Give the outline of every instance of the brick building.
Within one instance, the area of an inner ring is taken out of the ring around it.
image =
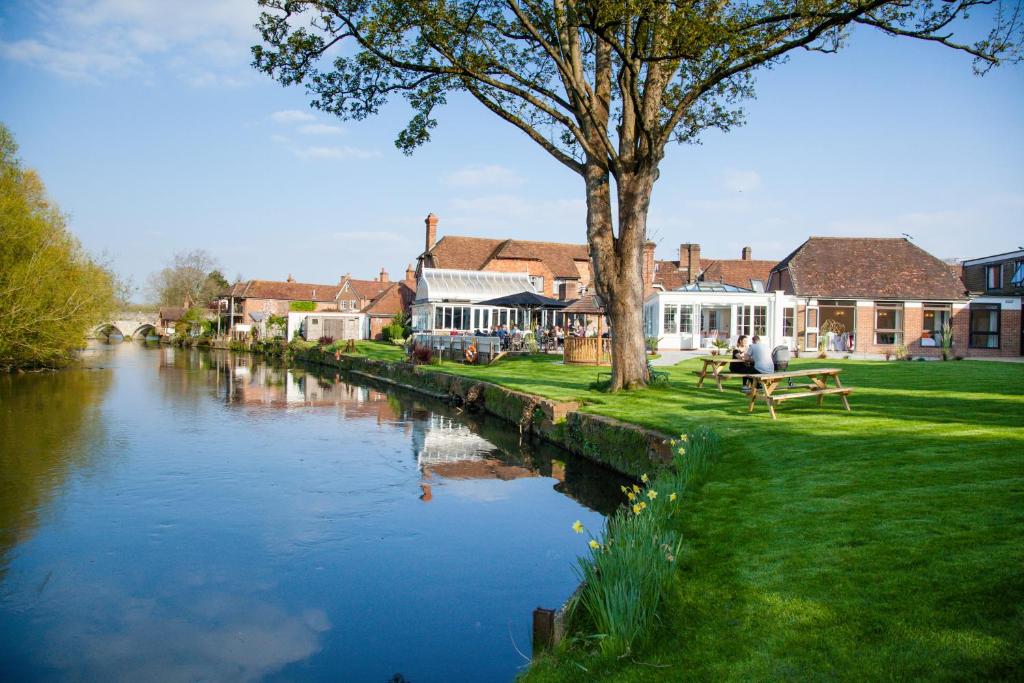
[[[967,260],[961,262],[961,276],[964,284],[971,296],[969,311],[969,320],[971,355],[980,354],[1006,356],[1018,356],[1024,354],[1024,331],[1021,312],[1024,293],[1024,249],[1011,252]]]
[[[937,356],[941,354],[943,333],[947,325],[952,331],[953,353],[966,356],[990,355],[991,351],[969,347],[969,297],[963,283],[949,265],[903,238],[849,238],[811,237],[772,269],[768,284],[769,291],[780,290],[797,298],[792,324],[799,349],[812,350],[818,348],[819,340],[827,337],[830,348],[861,353],[894,353],[904,345],[911,356]]]
[[[430,213],[425,220],[425,250],[418,258],[417,279],[424,268],[444,270],[515,273],[527,273],[537,293],[554,299],[575,300],[590,288],[592,280],[592,272],[587,245],[532,241],[455,236],[446,236],[437,240],[438,217]]]

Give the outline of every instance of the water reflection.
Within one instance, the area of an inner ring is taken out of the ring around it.
[[[3,493],[0,522],[7,572],[0,580],[0,680],[318,680],[385,681],[399,671],[410,681],[511,680],[522,662],[515,648],[529,651],[530,611],[538,605],[557,605],[574,589],[573,558],[586,550],[584,539],[568,531],[574,518],[595,529],[617,500],[619,481],[607,472],[545,445],[525,441],[504,423],[459,413],[437,402],[306,368],[267,364],[248,356],[125,345],[108,349],[101,364],[112,369],[76,371],[0,383]],[[11,451],[37,455],[29,463],[10,456]]]
[[[15,546],[31,537],[47,507],[75,471],[92,466],[99,449],[86,445],[98,443],[103,434],[103,423],[96,419],[98,406],[111,384],[112,374],[108,371],[97,371],[11,375],[0,374],[0,581],[6,572],[9,552]]]

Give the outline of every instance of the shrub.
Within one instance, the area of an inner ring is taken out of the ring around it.
[[[904,344],[900,344],[895,347],[895,352],[894,352],[896,360],[909,360],[910,358],[907,347]]]
[[[391,341],[397,339],[402,339],[406,336],[405,331],[405,327],[400,317],[401,316],[395,316],[389,324],[382,329],[382,341]]]
[[[311,312],[316,310],[316,303],[312,301],[294,301],[289,304],[289,310],[300,312]]]
[[[539,346],[537,341],[533,332],[526,332],[523,337],[523,340],[528,353],[535,354],[539,352]]]
[[[419,365],[432,364],[434,359],[433,349],[427,345],[417,343],[412,346],[410,352],[410,360],[415,364]]]
[[[658,345],[661,339],[657,337],[645,337],[645,345],[648,353],[653,354],[657,353],[658,349]]]
[[[325,335],[318,338],[317,344],[322,347],[328,346],[334,342],[333,336]]]

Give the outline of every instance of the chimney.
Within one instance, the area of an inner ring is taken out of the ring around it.
[[[295,282],[295,280],[293,276],[289,273],[286,280],[287,282],[291,283]]]
[[[438,218],[433,213],[429,213],[425,220],[426,230],[425,251],[430,251],[436,243],[437,239],[437,228]]]
[[[687,276],[686,283],[689,284],[696,282],[700,272],[700,256],[701,250],[699,244],[689,243],[680,244],[679,257],[680,268],[687,267]]]
[[[752,251],[750,246],[745,246],[742,250],[741,255],[741,259],[747,261],[751,260]]]
[[[656,244],[652,241],[648,241],[644,243],[642,258],[642,281],[645,292],[653,287],[655,272],[655,252]]]
[[[380,271],[379,277],[379,281],[383,283],[389,282],[388,274],[383,266]]]
[[[563,301],[570,301],[578,299],[579,283],[574,280],[570,280],[564,282],[559,285],[559,299]]]
[[[415,281],[415,271],[411,263],[407,267],[405,273],[405,282],[411,286]]]

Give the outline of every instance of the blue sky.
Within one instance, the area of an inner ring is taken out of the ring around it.
[[[0,119],[15,132],[25,163],[39,170],[53,197],[70,216],[72,228],[90,251],[104,254],[139,286],[178,249],[205,248],[220,260],[228,276],[332,282],[344,273],[370,278],[383,266],[396,278],[423,248],[423,217],[433,210],[440,218],[440,233],[583,242],[585,238],[582,182],[521,135],[466,98],[452,99],[431,142],[409,159],[394,149],[393,141],[409,112],[398,100],[376,119],[343,123],[311,110],[302,88],[285,89],[249,68],[256,1],[57,0],[4,3],[0,13]],[[669,148],[652,202],[649,228],[661,258],[671,258],[681,242],[699,242],[708,257],[738,257],[742,245],[751,245],[756,258],[782,258],[809,235],[914,236],[917,243],[940,257],[972,257],[1016,249],[1024,239],[1024,67],[1005,67],[976,78],[967,57],[939,47],[862,31],[840,55],[797,54],[786,64],[759,76],[758,98],[747,105],[748,124],[728,134],[708,133],[702,145]]]

